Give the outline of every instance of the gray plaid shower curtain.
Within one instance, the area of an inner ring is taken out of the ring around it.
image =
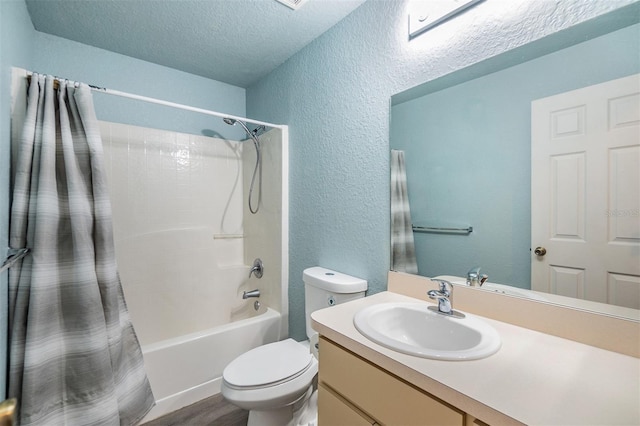
[[[137,423],[153,406],[154,400],[144,368],[140,346],[128,314],[116,266],[109,195],[102,158],[102,146],[90,88],[85,84],[59,81],[55,89],[53,77],[33,74],[29,88],[27,110],[14,182],[10,234],[10,247],[31,247],[31,254],[9,272],[9,397],[18,397],[19,423],[23,425],[129,425]]]
[[[417,274],[418,270],[415,249],[408,193],[405,163],[404,151],[398,150],[391,150],[390,169],[391,189],[391,269],[395,271]]]

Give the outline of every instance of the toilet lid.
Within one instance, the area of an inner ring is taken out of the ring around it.
[[[224,369],[223,376],[225,381],[233,386],[246,387],[262,386],[282,381],[299,373],[307,368],[311,363],[312,355],[307,348],[291,338],[281,341],[261,346],[251,350],[241,355],[233,361]]]

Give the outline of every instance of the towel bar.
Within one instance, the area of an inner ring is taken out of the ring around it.
[[[463,228],[441,227],[426,227],[413,225],[412,228],[414,232],[433,233],[447,233],[464,234],[468,234],[472,232],[474,227],[470,226]]]

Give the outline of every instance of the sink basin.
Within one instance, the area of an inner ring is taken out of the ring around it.
[[[496,330],[483,320],[468,314],[462,318],[448,316],[438,313],[436,307],[420,302],[416,303],[383,303],[370,306],[359,311],[354,317],[354,325],[359,332],[370,340],[395,351],[420,357],[443,360],[471,360],[485,358],[497,352],[501,345],[501,339]]]

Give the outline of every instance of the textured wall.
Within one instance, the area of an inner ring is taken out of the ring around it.
[[[392,94],[433,79],[632,2],[608,0],[586,2],[582,0],[555,1],[551,0],[493,0],[481,3],[466,13],[409,41],[407,35],[407,15],[410,4],[407,0],[370,0],[255,85],[247,89],[247,112],[253,118],[288,124],[290,128],[290,286],[289,290],[290,334],[297,339],[304,339],[304,291],[301,278],[303,268],[320,265],[369,280],[370,293],[385,290],[389,261],[389,188],[388,169],[389,101]]]

